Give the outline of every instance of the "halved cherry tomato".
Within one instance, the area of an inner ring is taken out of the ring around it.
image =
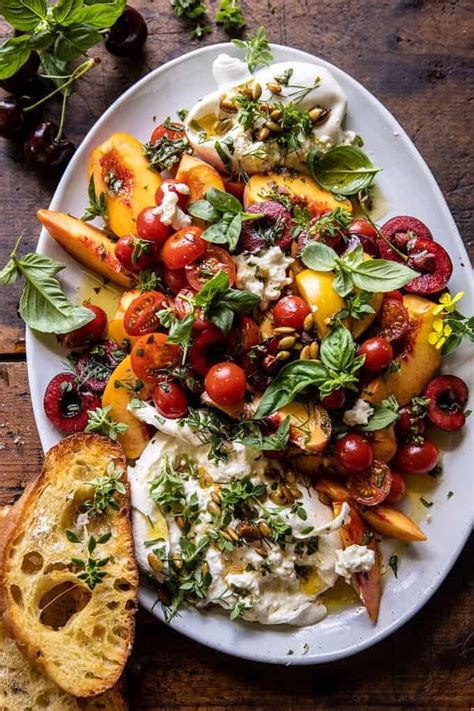
[[[376,333],[390,342],[398,340],[407,332],[409,325],[409,314],[402,302],[392,298],[384,298],[383,305],[378,317],[378,323],[376,327]]]
[[[161,333],[152,333],[139,338],[133,347],[131,354],[131,363],[132,369],[135,374],[142,382],[152,384],[158,382],[162,376],[162,371],[165,367],[176,364],[180,357],[181,349],[177,345],[169,343],[167,334]]]
[[[243,400],[247,382],[245,373],[241,367],[234,363],[230,362],[222,362],[211,367],[205,378],[205,388],[210,398],[217,404],[223,406],[235,405]]]
[[[150,241],[158,244],[158,246],[162,246],[169,236],[170,232],[170,229],[168,225],[163,225],[160,218],[160,215],[154,213],[154,207],[148,207],[141,210],[137,217],[136,225],[137,233],[141,239]]]
[[[151,143],[154,143],[161,138],[165,134],[172,140],[177,140],[183,138],[185,135],[184,125],[177,122],[168,122],[168,126],[166,123],[159,124],[154,130],[151,136]]]
[[[226,342],[224,335],[217,327],[212,326],[199,334],[195,339],[189,351],[189,362],[192,369],[201,376],[205,376],[212,366],[212,365],[221,360]]]
[[[391,472],[392,480],[390,491],[388,495],[385,500],[386,503],[397,503],[405,496],[406,492],[406,486],[405,481],[402,475],[393,471]]]
[[[173,294],[177,294],[182,289],[188,287],[188,281],[186,277],[186,273],[184,269],[171,270],[165,268],[163,271],[163,277],[165,285],[170,289]]]
[[[392,475],[389,467],[383,462],[378,460],[374,460],[370,468],[365,471],[352,474],[348,479],[347,484],[351,497],[361,504],[368,506],[374,506],[386,499],[390,492],[392,483]]]
[[[159,311],[163,309],[166,299],[165,295],[157,291],[148,291],[133,300],[127,309],[124,316],[124,326],[127,333],[132,336],[140,336],[154,332],[159,328],[160,322],[157,315]]]
[[[229,253],[220,247],[210,244],[205,253],[192,264],[185,267],[186,275],[190,286],[198,291],[212,278],[221,271],[225,272],[229,281],[229,286],[233,286],[236,278],[236,269],[233,261]]]
[[[183,319],[187,315],[194,311],[195,317],[193,325],[194,330],[202,331],[212,326],[211,322],[201,317],[202,309],[199,307],[193,307],[192,300],[196,292],[188,287],[180,290],[175,299],[175,306],[176,314],[179,319]]]
[[[155,405],[159,413],[164,417],[174,419],[184,417],[188,409],[188,398],[184,389],[175,381],[170,379],[164,378],[155,388],[152,395]]]
[[[166,268],[173,270],[182,268],[190,264],[201,257],[206,251],[209,245],[201,236],[202,230],[195,226],[190,226],[179,230],[167,239],[162,249],[161,254],[162,260]]]
[[[178,198],[178,205],[183,211],[186,207],[189,199],[189,190],[185,184],[173,179],[168,179],[161,184],[157,189],[155,193],[155,199],[156,205],[161,205],[166,190],[177,194]],[[177,190],[178,185],[183,187]],[[182,192],[186,188],[188,192]]]

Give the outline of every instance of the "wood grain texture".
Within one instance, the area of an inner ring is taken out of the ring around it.
[[[325,667],[281,669],[242,661],[211,651],[140,615],[135,648],[130,665],[131,709],[191,709],[234,709],[345,709],[465,709],[474,705],[473,662],[473,545],[471,541],[445,583],[423,611],[389,639],[357,657]],[[472,258],[474,254],[473,184],[471,175],[474,42],[474,3],[468,0],[280,0],[242,0],[251,31],[263,23],[271,40],[309,51],[340,66],[372,91],[403,125],[430,166],[448,202]],[[30,404],[25,365],[22,361],[23,328],[16,314],[18,289],[2,290],[0,320],[0,504],[13,502],[41,466],[41,453]],[[118,59],[98,48],[102,63],[90,76],[82,80],[71,100],[66,132],[77,145],[94,122],[121,92],[153,68],[202,44],[189,38],[187,25],[174,17],[167,0],[132,0],[148,20],[150,35],[143,57],[131,61]],[[0,140],[0,263],[4,264],[16,236],[24,231],[23,248],[34,249],[39,232],[34,211],[49,204],[55,185],[34,175],[17,160],[14,146]],[[215,29],[203,42],[209,44],[227,39],[221,30]],[[57,117],[60,108],[53,102],[46,115]],[[218,0],[209,0],[211,19]],[[157,112],[166,112],[166,107],[157,107]]]

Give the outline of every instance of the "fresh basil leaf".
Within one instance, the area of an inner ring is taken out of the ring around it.
[[[398,403],[395,397],[393,395],[379,403],[374,405],[374,411],[369,418],[367,425],[363,426],[361,429],[368,432],[383,429],[393,424],[399,417],[398,411],[399,407]]]
[[[226,239],[228,246],[229,252],[234,252],[237,246],[241,232],[242,224],[242,220],[241,213],[237,213],[233,218],[228,226],[226,234]]]
[[[413,279],[420,275],[417,272],[402,264],[388,260],[378,259],[371,259],[361,263],[357,267],[353,267],[351,271],[354,284],[358,287],[367,291],[376,292],[386,292],[395,289],[400,289]]]
[[[343,371],[349,368],[354,359],[356,348],[353,338],[349,330],[344,326],[340,324],[336,326],[322,339],[320,349],[320,358],[322,362],[327,368],[338,371]]]
[[[20,275],[16,264],[14,259],[10,259],[8,263],[5,266],[0,272],[0,285],[10,285],[14,283]]]
[[[225,212],[238,213],[242,212],[242,206],[239,200],[230,194],[213,187],[211,187],[206,193],[206,198],[216,210],[225,213]]]
[[[52,15],[55,21],[60,24],[66,25],[77,20],[71,19],[77,11],[83,9],[82,0],[58,0],[51,10]]]
[[[211,223],[217,222],[221,218],[221,213],[212,206],[209,201],[203,199],[190,203],[187,208],[188,213],[194,217],[204,220]]]
[[[212,305],[206,313],[207,318],[215,325],[226,335],[230,332],[233,323],[234,313],[230,308],[223,303],[217,303]]]
[[[277,431],[269,435],[265,436],[260,432],[254,436],[250,436],[242,438],[236,441],[245,446],[262,451],[279,451],[285,449],[289,441],[290,417],[286,416],[278,428]]]
[[[338,269],[335,277],[333,283],[333,287],[336,292],[343,298],[347,296],[352,290],[353,286],[353,282],[352,275],[350,272],[343,269]]]
[[[126,0],[114,0],[114,2],[99,2],[83,7],[76,7],[62,23],[68,25],[74,23],[82,23],[94,28],[101,29],[107,28],[113,25],[122,14],[125,8]],[[77,5],[77,1],[72,3]]]
[[[334,193],[347,196],[355,194],[371,185],[375,176],[380,169],[375,168],[365,153],[359,147],[343,145],[329,149],[325,154],[313,153],[314,149],[309,152],[307,162],[311,174],[322,187]]]
[[[315,241],[309,241],[305,247],[301,257],[304,265],[316,271],[328,272],[334,269],[337,259],[337,254],[335,250],[321,242]]]
[[[218,154],[227,173],[230,177],[232,174],[232,161],[229,155],[224,148],[222,143],[215,141],[214,146],[215,149]]]
[[[77,58],[86,52],[89,48],[102,41],[102,36],[96,29],[80,24],[73,24],[63,28],[59,33],[54,44],[54,50],[58,59],[65,62],[69,62]]]
[[[260,297],[256,294],[246,291],[235,289],[228,289],[224,295],[223,295],[221,300],[224,304],[235,312],[248,312],[257,306],[260,301]]]
[[[202,234],[201,237],[205,240],[212,243],[219,244],[227,244],[227,226],[224,222],[220,221],[208,227]]]
[[[182,319],[178,319],[174,320],[169,329],[168,336],[168,342],[176,344],[188,345],[190,340],[195,317],[194,313],[189,313]]]
[[[0,47],[0,80],[8,78],[14,74],[25,64],[29,57],[31,51],[27,35],[19,37],[13,37],[6,40]]]
[[[0,13],[11,26],[15,29],[25,31],[30,31],[35,29],[41,21],[45,20],[47,15],[47,4],[46,0],[0,0]]]
[[[327,376],[327,371],[324,365],[318,361],[314,360],[298,360],[287,364],[280,370],[264,393],[258,405],[255,415],[255,419],[261,419],[282,408],[292,401],[301,390],[311,385],[319,385],[324,382]]]
[[[221,269],[213,278],[209,280],[195,296],[194,301],[196,305],[204,307],[208,306],[218,294],[226,291],[229,287],[229,281],[225,272]]]

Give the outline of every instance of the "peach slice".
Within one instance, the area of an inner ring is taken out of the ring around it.
[[[402,352],[396,359],[400,367],[398,372],[392,372],[383,376],[378,376],[369,382],[363,395],[364,399],[371,403],[377,403],[393,394],[396,398],[400,406],[406,405],[412,397],[419,396],[440,366],[441,362],[441,352],[428,342],[428,338],[433,328],[433,322],[437,317],[433,312],[436,304],[422,297],[411,295],[403,296],[403,302],[408,311],[410,319],[410,324],[405,347]]]
[[[325,450],[330,440],[332,428],[331,424],[331,420],[326,410],[320,405],[309,401],[305,402],[298,402],[294,401],[274,413],[268,418],[273,424],[278,425],[288,416],[290,416],[290,441],[298,446],[302,450],[311,454],[319,453]]]
[[[383,535],[392,537],[398,540],[407,541],[425,541],[426,537],[416,524],[407,516],[400,511],[390,506],[379,505],[374,507],[359,507],[360,514],[365,520],[374,530]]]
[[[327,477],[322,477],[317,479],[313,486],[319,492],[326,495],[332,502],[339,502],[346,501],[350,498],[348,490],[344,485],[344,484],[334,479]]]
[[[189,198],[191,202],[204,198],[206,193],[209,188],[213,187],[222,191],[225,191],[224,181],[216,169],[203,161],[187,154],[183,154],[176,175],[176,180],[184,183],[189,187],[190,193]]]
[[[93,272],[105,277],[117,285],[127,288],[131,288],[134,281],[134,275],[125,270],[115,256],[115,243],[104,231],[84,222],[79,219],[61,212],[42,209],[37,212],[37,217],[53,238],[72,256]]]
[[[135,459],[140,456],[150,439],[147,425],[141,422],[127,409],[132,397],[144,399],[150,394],[145,385],[139,392],[134,392],[132,388],[138,381],[131,367],[131,359],[128,355],[114,370],[108,382],[102,397],[102,407],[110,406],[110,417],[117,422],[125,423],[128,427],[126,432],[118,437],[128,459]]]
[[[124,316],[127,309],[134,299],[140,296],[141,292],[137,289],[132,289],[122,294],[115,313],[112,319],[109,320],[107,327],[107,337],[115,341],[119,346],[123,347],[124,341],[128,341],[132,345],[138,340],[139,336],[130,336],[126,331],[124,325]]]
[[[321,188],[314,179],[307,175],[297,175],[284,172],[280,173],[270,173],[263,175],[259,174],[251,176],[246,185],[244,196],[244,205],[246,209],[253,203],[268,200],[268,193],[276,189],[284,190],[295,200],[306,204],[317,203],[317,210],[332,210],[338,207],[342,207],[351,212],[353,208],[349,200],[337,200],[333,194]]]
[[[88,170],[89,179],[93,176],[96,194],[104,193],[108,216],[108,224],[113,233],[119,237],[131,234],[136,234],[136,218],[143,208],[155,205],[154,195],[162,180],[160,174],[152,169],[144,154],[142,144],[132,136],[125,133],[114,133],[103,143],[92,151],[89,159]]]
[[[374,459],[375,459],[385,462],[389,462],[395,455],[397,448],[397,444],[393,425],[370,433],[370,437],[372,445]]]

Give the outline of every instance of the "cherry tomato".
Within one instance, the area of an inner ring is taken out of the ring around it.
[[[392,477],[390,469],[384,462],[375,459],[369,469],[351,475],[348,480],[347,484],[351,497],[355,499],[358,503],[368,506],[374,506],[384,501],[390,492],[392,483]]]
[[[399,417],[395,424],[395,430],[396,436],[399,441],[404,441],[410,437],[422,435],[425,429],[425,423],[422,417],[413,412],[412,408],[409,406],[405,406],[399,409]]]
[[[400,290],[395,289],[384,293],[384,299],[394,299],[399,302],[403,303],[403,296]]]
[[[157,189],[155,193],[155,199],[156,205],[161,205],[166,190],[177,194],[178,198],[178,205],[183,211],[186,207],[189,199],[189,190],[186,185],[176,180],[170,179],[163,182]],[[177,190],[176,186],[182,186],[186,189],[185,193],[180,191],[184,188]]]
[[[399,502],[406,494],[406,486],[404,478],[398,473],[393,471],[391,472],[392,480],[390,491],[388,495],[384,501],[391,504]]]
[[[301,331],[306,317],[312,312],[309,306],[300,296],[285,296],[276,303],[273,309],[273,317],[274,325],[278,327],[284,326],[293,328],[297,331]]]
[[[365,360],[363,365],[365,369],[371,372],[378,372],[388,367],[393,358],[393,349],[390,343],[385,338],[379,337],[373,337],[364,341],[358,349],[358,355],[365,355]]]
[[[59,335],[59,340],[62,346],[68,349],[84,348],[100,340],[107,326],[107,315],[101,307],[89,304],[84,304],[84,307],[90,310],[94,315],[93,320],[83,326],[68,333]]]
[[[165,268],[163,271],[163,279],[165,284],[172,293],[176,295],[181,289],[188,287],[188,282],[186,277],[186,273],[184,269],[174,270],[170,270]]]
[[[205,388],[210,398],[217,404],[223,406],[233,405],[241,402],[244,397],[247,382],[245,372],[239,366],[234,363],[228,362],[222,362],[211,367],[205,378]]]
[[[159,311],[163,309],[166,299],[165,295],[157,291],[147,291],[132,301],[125,312],[124,319],[124,326],[127,333],[132,336],[142,336],[155,331],[160,327],[160,322],[157,315]]]
[[[115,246],[115,255],[125,269],[136,272],[151,268],[156,263],[156,255],[153,242],[142,240],[131,235],[120,237]]]
[[[377,334],[390,342],[398,340],[407,332],[409,325],[409,317],[408,312],[403,303],[396,299],[390,298],[384,298],[383,304],[377,320]]]
[[[138,235],[141,239],[151,241],[156,243],[161,247],[165,242],[169,236],[170,230],[169,226],[162,224],[160,217],[160,215],[154,214],[154,207],[146,207],[138,215],[136,223],[136,227]]]
[[[210,244],[206,252],[191,265],[186,266],[186,275],[190,286],[198,291],[213,277],[221,271],[225,272],[229,281],[229,286],[233,287],[236,277],[236,269],[233,261],[229,253],[223,249],[214,245]]]
[[[404,472],[412,474],[426,474],[438,465],[440,458],[439,448],[432,441],[426,440],[420,444],[414,443],[407,443],[401,446],[398,450],[394,461],[395,465]]]
[[[162,123],[155,128],[151,136],[151,143],[154,143],[160,139],[164,134],[172,140],[177,140],[183,138],[185,134],[184,126],[177,122],[170,122],[167,127],[166,123]]]
[[[164,379],[158,383],[153,392],[152,397],[158,412],[164,417],[174,419],[184,417],[188,409],[188,398],[185,391],[177,382],[170,379]]]
[[[240,315],[238,327],[240,339],[241,351],[244,353],[256,346],[261,342],[260,331],[256,322],[250,317],[246,315]]]
[[[347,470],[353,472],[362,471],[369,468],[372,464],[373,460],[373,452],[372,447],[368,440],[360,434],[356,433],[349,433],[337,441],[335,448],[336,461]]]
[[[188,287],[180,290],[175,299],[175,306],[176,314],[180,320],[182,319],[194,310],[195,318],[193,325],[193,330],[201,331],[212,327],[212,323],[206,319],[201,318],[202,309],[199,306],[194,308],[191,302],[196,292]]]
[[[159,381],[162,376],[162,368],[175,364],[179,360],[181,352],[180,348],[176,345],[168,342],[166,333],[152,333],[140,337],[134,345],[131,354],[131,363],[132,369],[137,377],[145,383],[153,384]]]
[[[162,249],[161,255],[164,265],[169,269],[180,269],[190,264],[201,257],[207,250],[209,243],[201,238],[202,230],[194,226],[181,229],[167,239]]]
[[[337,410],[341,409],[344,405],[346,400],[346,390],[343,388],[339,388],[331,393],[331,394],[326,396],[321,400],[321,404],[325,409],[332,410]]]
[[[189,361],[192,369],[201,376],[205,376],[213,365],[221,359],[224,348],[226,344],[226,340],[222,332],[213,325],[202,332],[195,338],[189,352]]]

